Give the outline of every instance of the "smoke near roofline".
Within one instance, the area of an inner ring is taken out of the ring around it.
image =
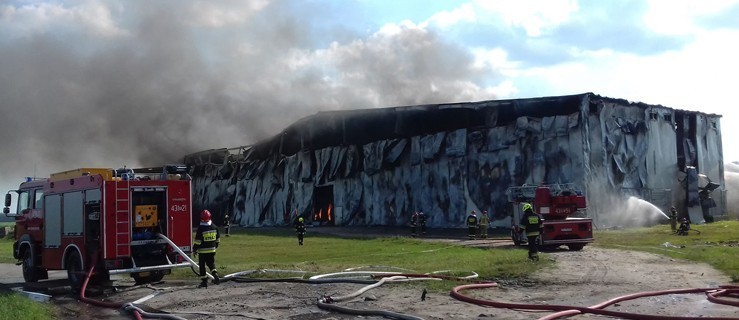
[[[432,31],[410,24],[398,25],[394,33],[352,34],[341,26],[313,28],[324,16],[334,14],[331,8],[276,1],[250,5],[234,3],[204,5],[161,2],[154,4],[114,4],[82,3],[56,6],[57,19],[35,28],[6,28],[1,32],[0,94],[3,98],[0,131],[3,135],[2,149],[14,159],[0,163],[0,182],[13,189],[24,175],[46,176],[50,173],[82,167],[152,166],[179,161],[184,155],[206,149],[246,145],[269,137],[296,120],[319,111],[490,99],[495,98],[490,89],[481,84],[497,76],[475,66],[473,55],[462,47],[441,39]],[[0,26],[19,25],[47,8],[28,6],[16,8],[0,18]],[[338,39],[327,46],[320,46],[334,35]],[[212,20],[230,11],[229,19]]]

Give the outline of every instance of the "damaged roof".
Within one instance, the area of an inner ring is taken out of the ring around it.
[[[539,118],[560,115],[568,115],[585,109],[583,104],[606,103],[643,108],[658,107],[687,113],[700,114],[710,117],[721,117],[720,115],[674,109],[662,106],[605,97],[588,92],[574,95],[451,103],[335,111],[322,111],[299,120],[285,128],[279,134],[250,146],[207,150],[185,156],[185,162],[191,164],[195,159],[208,154],[211,163],[221,163],[227,157],[235,156],[230,150],[241,150],[237,153],[247,158],[262,159],[275,155],[293,155],[302,150],[313,150],[333,146],[365,144],[374,141],[409,137],[459,129],[489,128],[508,124],[523,116]]]

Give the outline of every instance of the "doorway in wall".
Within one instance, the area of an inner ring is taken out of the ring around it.
[[[328,225],[332,226],[335,225],[334,206],[333,199],[334,201],[333,185],[328,185],[326,186],[322,186],[316,187],[314,191],[313,208],[313,220],[314,224],[323,225]]]

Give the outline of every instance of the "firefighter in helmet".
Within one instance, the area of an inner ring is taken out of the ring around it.
[[[230,231],[231,225],[230,218],[228,214],[226,214],[224,218],[224,224],[223,226],[226,232],[226,237],[229,237],[230,235]]]
[[[470,240],[474,240],[476,236],[477,230],[478,220],[475,209],[474,211],[473,209],[472,211],[468,217],[467,217],[466,221],[468,228],[468,237]]]
[[[488,237],[489,219],[488,212],[484,209],[478,223],[480,238],[485,239]]]
[[[426,233],[426,218],[425,214],[421,211],[419,211],[418,216],[418,223],[420,227],[421,235],[425,235]]]
[[[671,230],[674,232],[676,232],[677,228],[677,211],[675,207],[673,205],[670,209],[670,214],[669,219],[670,217],[670,222]]]
[[[411,233],[412,238],[417,236],[418,218],[419,214],[418,211],[415,211],[411,216],[410,221],[411,231],[412,235]]]
[[[207,288],[208,284],[208,278],[206,272],[206,264],[210,270],[214,278],[213,283],[218,285],[220,281],[215,264],[215,258],[216,250],[219,244],[220,238],[220,234],[218,228],[211,222],[211,213],[207,210],[203,210],[200,215],[201,221],[197,229],[193,249],[195,254],[199,256],[199,272],[201,279],[201,284],[198,286],[202,288]]]
[[[299,217],[296,223],[295,227],[299,245],[302,246],[306,228],[305,229],[304,219],[303,217]]]
[[[684,218],[681,219],[681,223],[678,229],[677,230],[677,234],[680,235],[686,236],[688,235],[690,230],[691,230],[690,223],[688,219],[684,217]]]
[[[524,203],[522,207],[524,214],[521,219],[520,223],[524,228],[527,236],[528,244],[528,258],[533,261],[538,261],[538,238],[540,235],[540,230],[542,226],[542,219],[534,211],[532,205],[528,203]]]

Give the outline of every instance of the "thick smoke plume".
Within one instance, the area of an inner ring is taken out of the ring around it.
[[[12,188],[24,176],[46,176],[53,172],[83,167],[153,166],[180,160],[186,154],[207,149],[247,145],[271,136],[294,121],[318,111],[489,99],[496,98],[479,83],[489,82],[493,72],[481,69],[467,50],[438,38],[433,31],[410,24],[389,26],[368,34],[357,34],[343,26],[326,23],[342,12],[307,2],[257,1],[212,3],[175,1],[102,3],[84,1],[67,4],[0,4],[0,113],[0,148],[7,160],[0,162],[0,183]]]

